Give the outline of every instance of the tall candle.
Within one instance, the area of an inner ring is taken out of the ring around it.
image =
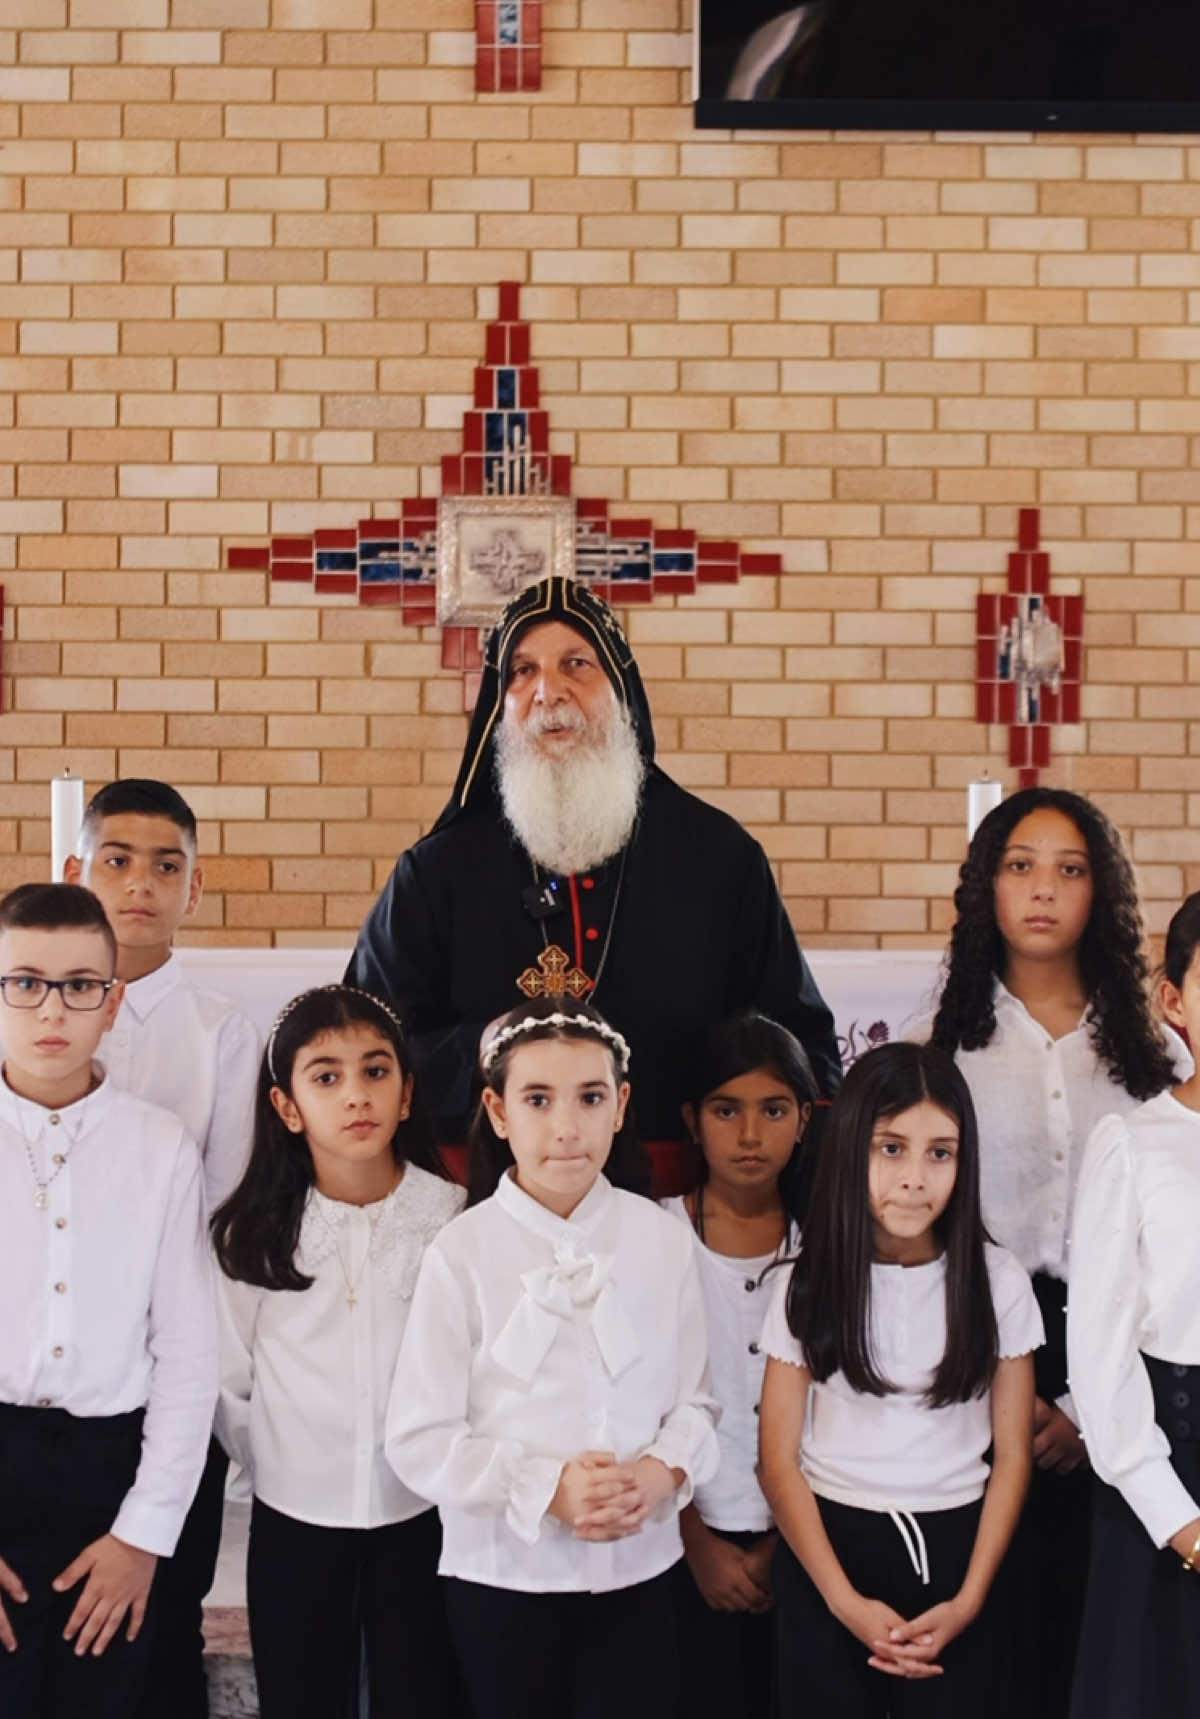
[[[84,810],[84,785],[82,779],[74,777],[68,769],[61,777],[51,778],[51,881],[62,882],[66,858],[76,851]]]
[[[967,783],[967,828],[968,842],[972,839],[979,824],[988,813],[1000,805],[1003,797],[1002,783],[987,777]]]

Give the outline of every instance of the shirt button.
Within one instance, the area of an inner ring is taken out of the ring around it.
[[[48,1118],[48,1122],[50,1126],[58,1126],[60,1123],[60,1119],[59,1114],[51,1113]]]
[[[1051,1098],[1054,1100],[1060,1100],[1063,1096],[1061,1090],[1057,1090],[1051,1093]]]
[[[63,1358],[65,1352],[63,1346],[55,1346],[51,1352],[53,1358],[58,1359]]]
[[[760,1414],[760,1406],[758,1403],[754,1403],[753,1411],[756,1416]]]
[[[1045,1044],[1045,1048],[1048,1052],[1053,1050],[1053,1041],[1047,1040]]]
[[[1064,1161],[1064,1154],[1060,1149],[1054,1153],[1054,1161],[1060,1163]]]
[[[59,1217],[55,1219],[55,1229],[62,1230],[67,1227],[68,1220],[63,1217]]]
[[[66,1162],[64,1154],[55,1153],[52,1158],[52,1163],[57,1167],[61,1167]]]
[[[586,877],[581,880],[582,886],[585,890],[592,890],[595,886],[595,880],[590,877]]]
[[[749,1353],[752,1355],[758,1355],[759,1351],[759,1344],[756,1342],[752,1342],[748,1345]]]
[[[746,1278],[743,1285],[745,1291],[750,1293],[754,1292],[757,1286],[755,1278]]]
[[[67,1289],[67,1284],[61,1280],[54,1283],[54,1289],[55,1293],[62,1294],[66,1293]]]
[[[588,927],[585,932],[585,939],[590,942],[596,941],[599,936],[599,932],[597,928],[593,927]]]

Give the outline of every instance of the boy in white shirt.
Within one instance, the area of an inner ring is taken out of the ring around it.
[[[115,942],[99,901],[78,886],[28,884],[0,900],[0,1035],[5,1051],[0,1096],[0,1437],[0,1709],[6,1719],[126,1719],[135,1710],[149,1658],[156,1563],[171,1554],[202,1469],[217,1390],[215,1308],[199,1156],[177,1117],[119,1090],[92,1058],[121,1005]]]
[[[228,1196],[240,1180],[248,1156],[261,1043],[253,1023],[234,1003],[190,979],[172,949],[175,932],[198,909],[203,887],[194,813],[176,789],[152,779],[123,779],[101,788],[86,808],[77,854],[66,862],[66,879],[86,885],[100,898],[117,942],[117,977],[125,982],[124,997],[106,1047],[106,1065],[114,1083],[174,1112],[200,1145],[209,1212]],[[202,1602],[212,1584],[219,1547],[227,1458],[213,1439],[203,1478],[174,1558],[161,1570],[156,1595],[158,1621],[145,1710],[146,1719],[208,1719],[207,1687],[203,1667]]]

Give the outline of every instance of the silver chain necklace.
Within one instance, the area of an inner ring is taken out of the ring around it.
[[[41,1211],[49,1208],[49,1188],[67,1166],[70,1155],[70,1143],[65,1151],[54,1153],[52,1157],[53,1168],[48,1176],[42,1177],[39,1173],[38,1166],[26,1126],[23,1107],[18,1103],[17,1116],[23,1140],[27,1160],[35,1186],[34,1205]],[[51,1112],[53,1116],[61,1123],[61,1115],[57,1112]],[[83,1100],[84,1107],[90,1097],[92,1088]],[[81,1120],[83,1111],[81,1106]]]
[[[334,1251],[345,1286],[347,1307],[353,1312],[358,1302],[358,1290],[370,1261],[377,1227],[390,1194],[379,1203],[379,1210],[372,1216],[368,1216],[368,1241],[361,1265],[352,1280],[341,1249],[339,1228],[328,1219],[321,1206],[319,1193],[314,1189],[315,1197],[312,1202],[315,1213],[333,1243]]]

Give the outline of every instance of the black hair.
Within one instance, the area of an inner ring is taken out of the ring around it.
[[[0,899],[0,929],[62,930],[66,929],[95,931],[103,937],[114,967],[117,960],[116,939],[101,902],[91,890],[80,885],[67,883],[27,883],[17,887]]]
[[[1161,975],[1177,989],[1181,989],[1187,972],[1200,942],[1200,892],[1195,892],[1187,897],[1173,915],[1167,929]]]
[[[403,1076],[412,1069],[402,1029],[388,1007],[369,994],[346,986],[328,985],[304,992],[279,1016],[263,1056],[257,1084],[251,1154],[240,1184],[211,1217],[211,1230],[218,1263],[228,1277],[272,1290],[305,1290],[314,1281],[297,1270],[295,1258],[304,1210],[316,1176],[305,1134],[289,1131],[270,1100],[274,1086],[291,1096],[293,1070],[298,1052],[324,1033],[365,1025],[376,1028],[393,1046]],[[391,1144],[396,1164],[409,1162],[440,1176],[446,1176],[415,1091],[409,1117],[401,1122]]]
[[[126,778],[116,780],[97,791],[86,807],[80,831],[80,848],[85,848],[94,841],[101,821],[106,817],[129,814],[163,818],[175,824],[181,833],[185,850],[194,858],[197,848],[197,827],[194,813],[182,795],[168,784],[154,779]]]
[[[1004,977],[1008,955],[995,912],[995,881],[1013,829],[1028,815],[1044,807],[1060,812],[1077,827],[1086,845],[1094,883],[1092,908],[1077,950],[1078,970],[1090,1009],[1089,1030],[1094,1049],[1113,1079],[1137,1099],[1149,1099],[1174,1082],[1172,1062],[1150,1010],[1142,925],[1133,870],[1116,827],[1090,800],[1066,790],[1039,787],[1020,790],[983,818],[970,844],[953,900],[957,914],[946,955],[946,974],[932,1030],[932,1042],[950,1053],[986,1047],[995,1031],[994,982]]]
[[[698,1134],[702,1103],[726,1083],[763,1068],[791,1091],[799,1107],[817,1105],[821,1094],[807,1054],[799,1040],[786,1028],[763,1014],[747,1011],[726,1018],[710,1026],[698,1039],[691,1060],[685,1097],[696,1113]],[[806,1132],[802,1126],[792,1153],[779,1176],[779,1194],[786,1213],[799,1222],[804,1204],[801,1188],[805,1182]],[[700,1148],[697,1178],[702,1182],[707,1179],[708,1167]]]
[[[933,1046],[898,1041],[870,1050],[852,1066],[832,1106],[819,1151],[812,1205],[787,1296],[787,1320],[815,1380],[822,1381],[840,1369],[854,1390],[881,1397],[895,1388],[878,1371],[870,1341],[870,1295],[875,1236],[868,1191],[871,1144],[876,1125],[928,1099],[956,1122],[959,1134],[956,1177],[949,1203],[933,1227],[946,1259],[946,1347],[925,1398],[931,1408],[980,1397],[990,1385],[998,1360],[998,1334],[985,1257],[986,1234],[980,1213],[978,1133],[969,1088],[950,1056]]]
[[[528,1020],[538,1022],[503,1047],[482,1073],[483,1087],[502,1094],[514,1052],[525,1044],[554,1040],[600,1042],[609,1050],[617,1087],[626,1078],[616,1049],[596,1028],[608,1028],[602,1016],[589,1004],[567,998],[538,998],[513,1009],[495,1024],[497,1033]],[[480,1100],[471,1125],[468,1140],[468,1206],[479,1204],[494,1193],[503,1175],[516,1162],[506,1142],[494,1132],[485,1104]],[[637,1133],[630,1101],[604,1167],[604,1175],[613,1186],[649,1197],[651,1193],[651,1166]],[[549,1017],[571,1017],[567,1023]]]

